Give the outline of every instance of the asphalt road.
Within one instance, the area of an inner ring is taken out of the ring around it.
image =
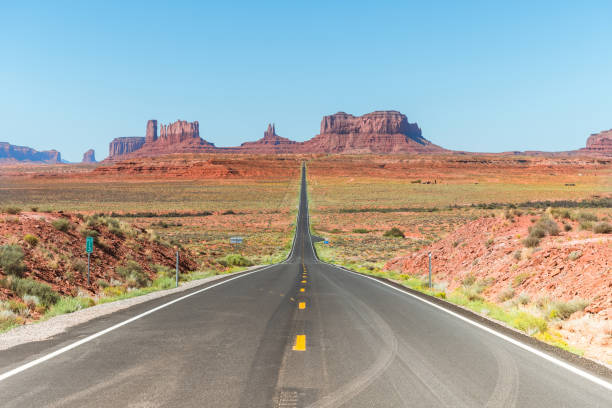
[[[294,247],[287,262],[232,279],[200,292],[192,291],[190,296],[88,341],[88,336],[182,296],[168,296],[79,326],[51,340],[18,347],[0,353],[0,375],[85,338],[84,343],[0,381],[0,406],[7,407],[326,407],[612,407],[612,390],[422,301],[376,281],[319,262],[314,254],[309,233],[306,193],[302,194]]]

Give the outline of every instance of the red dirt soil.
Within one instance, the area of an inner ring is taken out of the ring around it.
[[[151,267],[152,263],[173,267],[175,260],[175,249],[148,240],[145,230],[134,227],[134,237],[121,236],[112,232],[104,225],[100,225],[85,227],[80,219],[74,215],[53,213],[23,213],[15,216],[4,216],[0,225],[0,245],[11,244],[18,245],[23,249],[26,268],[23,278],[29,278],[49,284],[59,294],[75,296],[78,291],[96,295],[101,289],[96,281],[101,280],[108,282],[112,279],[119,281],[123,279],[115,272],[115,268],[129,259],[135,260],[152,280],[156,276]],[[78,260],[86,264],[85,242],[86,238],[79,232],[79,227],[98,231],[98,238],[104,245],[95,245],[91,258],[90,284],[88,287],[86,272],[82,273],[72,270],[70,266]],[[180,271],[191,271],[197,268],[189,253],[183,252],[180,262]],[[69,220],[74,227],[66,232],[59,231],[52,226],[51,221],[60,218]],[[5,288],[0,288],[0,301],[18,297],[15,293]],[[23,238],[28,233],[40,238],[38,245],[32,246],[26,243]],[[0,279],[6,277],[6,273],[0,267]],[[53,260],[44,255],[52,253]]]

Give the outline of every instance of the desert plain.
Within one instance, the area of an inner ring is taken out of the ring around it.
[[[360,272],[388,278],[417,290],[451,301],[537,338],[605,364],[612,364],[612,159],[575,155],[454,154],[344,155],[310,154],[271,155],[251,154],[179,154],[95,164],[11,165],[0,166],[0,245],[16,245],[24,249],[19,282],[14,281],[15,274],[0,273],[0,299],[7,310],[0,325],[3,330],[95,304],[172,286],[175,250],[181,254],[181,280],[239,271],[246,267],[282,261],[290,249],[297,209],[301,163],[306,163],[313,233],[329,241],[316,243],[320,258]],[[54,293],[46,302],[32,298],[23,287],[30,281],[45,285]],[[85,279],[85,237],[96,236],[89,285]],[[432,252],[433,288],[428,287],[428,253]],[[242,245],[229,243],[233,236],[243,237]]]

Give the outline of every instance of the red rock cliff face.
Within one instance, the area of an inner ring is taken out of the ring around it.
[[[61,163],[61,154],[57,150],[39,151],[28,147],[11,145],[11,144],[4,142],[0,142],[0,162],[37,162],[53,164],[57,163]]]
[[[273,153],[292,153],[297,152],[301,144],[299,143],[277,135],[276,133],[274,124],[269,124],[267,129],[264,133],[264,137],[254,142],[248,142],[242,143],[238,150],[244,153],[266,154]]]
[[[612,155],[612,129],[597,134],[593,134],[588,138],[586,143],[586,147],[580,150],[581,152],[592,153],[607,155]]]
[[[82,163],[96,163],[95,155],[95,151],[93,149],[89,149],[89,150],[85,152],[82,159]]]
[[[113,160],[131,153],[141,148],[145,143],[145,138],[141,137],[121,137],[113,139],[110,143],[109,148],[109,159]]]
[[[179,120],[175,122],[167,125],[160,125],[160,131],[158,141],[159,143],[172,144],[176,144],[191,139],[199,139],[199,125],[198,121],[190,122]]]
[[[409,123],[406,116],[396,111],[377,111],[357,117],[343,112],[324,117],[321,123],[321,133],[303,144],[302,152],[345,153],[434,153],[445,151],[441,147],[434,145],[423,137],[420,129],[416,123]]]

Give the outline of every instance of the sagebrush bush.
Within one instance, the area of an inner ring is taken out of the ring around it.
[[[31,247],[35,247],[37,246],[39,242],[39,238],[36,236],[32,234],[26,234],[24,237],[24,241],[30,245]]]
[[[365,234],[369,232],[369,230],[362,228],[357,228],[352,230],[353,233]]]
[[[523,240],[523,245],[526,247],[530,248],[537,247],[540,242],[540,239],[531,235]]]
[[[612,233],[612,226],[610,223],[602,221],[597,223],[593,226],[593,232],[600,234],[608,234]]]
[[[64,218],[60,218],[53,220],[51,223],[53,227],[59,231],[66,232],[70,230],[71,226],[71,224],[69,220]]]
[[[384,233],[383,236],[386,237],[401,238],[405,238],[405,236],[403,232],[398,228],[396,227],[394,227]]]
[[[251,266],[254,264],[250,260],[238,254],[228,254],[223,258],[217,261],[222,265],[225,266]]]
[[[581,299],[576,299],[569,302],[565,302],[559,301],[550,303],[548,306],[548,311],[547,316],[551,319],[556,319],[565,320],[569,318],[575,312],[584,310],[588,306],[589,302],[585,300]]]
[[[11,289],[15,292],[22,298],[26,295],[32,295],[38,297],[42,306],[48,307],[56,303],[59,299],[59,295],[48,285],[30,279],[14,278],[11,281]]]
[[[151,264],[151,269],[155,272],[158,277],[171,277],[175,275],[176,274],[176,270],[171,268],[167,266],[157,264],[153,264],[152,266]]]
[[[21,277],[26,269],[25,265],[23,263],[24,253],[21,247],[17,245],[4,245],[0,247],[0,266],[7,275],[13,275]]]
[[[568,259],[572,261],[574,261],[578,259],[582,256],[582,251],[578,250],[577,251],[573,251],[568,255]]]
[[[17,215],[21,213],[21,208],[17,207],[7,207],[3,209],[5,213],[13,215]]]
[[[149,278],[143,270],[141,266],[135,261],[129,259],[125,265],[116,267],[117,274],[121,276],[129,287],[142,287],[146,286],[149,282]]]
[[[504,302],[511,299],[515,296],[515,292],[513,288],[512,287],[508,287],[499,292],[498,297],[498,301],[500,302]]]

